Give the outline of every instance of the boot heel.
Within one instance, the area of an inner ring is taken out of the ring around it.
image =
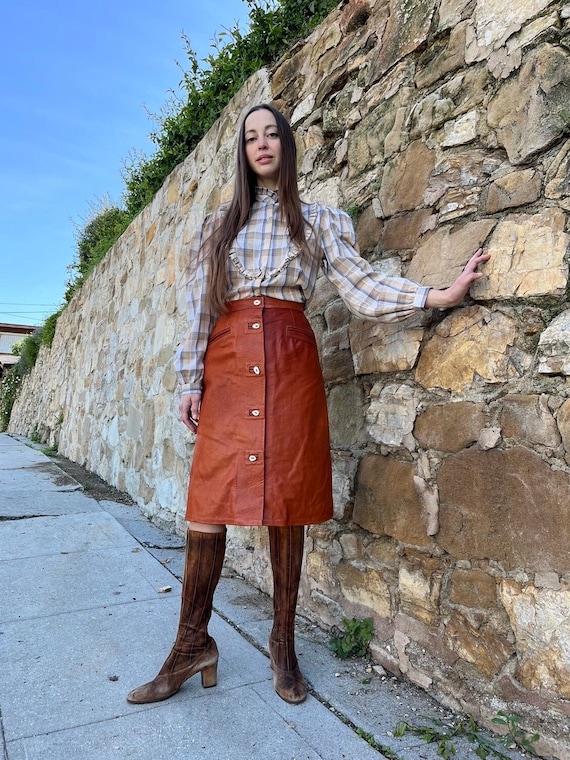
[[[217,662],[204,668],[201,672],[201,682],[203,688],[208,688],[213,687],[217,685]]]

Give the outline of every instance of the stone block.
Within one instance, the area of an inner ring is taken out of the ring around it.
[[[380,372],[390,372],[408,370],[412,369],[416,361],[424,333],[424,325],[427,320],[427,313],[419,313],[400,323],[385,323],[361,320],[356,318],[352,319],[349,328],[350,343],[355,375],[362,375]]]
[[[517,329],[516,322],[506,315],[475,306],[456,311],[439,324],[434,334],[421,353],[415,376],[417,382],[425,388],[442,388],[459,392],[489,383],[505,382],[514,377],[521,376],[531,363],[531,357],[523,354],[514,345]]]
[[[376,383],[370,391],[370,403],[366,413],[366,420],[368,432],[376,442],[396,446],[405,446],[409,449],[413,449],[415,443],[411,434],[416,414],[417,400],[414,390],[406,385],[391,385],[383,387],[382,383]]]
[[[332,472],[333,498],[333,512],[335,520],[344,521],[349,518],[353,502],[354,484],[358,464],[357,460],[344,452],[338,452],[333,455]]]
[[[469,570],[455,569],[452,575],[451,584],[450,601],[455,604],[474,609],[491,609],[496,608],[498,603],[497,588],[497,582],[495,578],[482,570],[473,569]]]
[[[309,65],[308,78],[314,80],[312,83],[316,92],[316,107],[323,107],[323,124],[326,130],[327,119],[326,115],[331,106],[334,112],[334,95],[340,91],[347,80],[350,63],[358,54],[367,39],[367,34],[360,35],[356,32],[344,36],[338,23],[332,23],[315,46],[313,53],[313,59],[316,63],[314,68]]]
[[[440,31],[456,27],[459,23],[467,14],[472,15],[468,10],[472,0],[441,0],[439,11],[439,21],[438,30]]]
[[[517,678],[524,687],[530,690],[548,689],[566,699],[570,699],[570,653],[567,648],[570,637],[570,589],[567,584],[559,590],[539,589],[529,584],[524,585],[511,580],[503,580],[501,587],[501,598],[514,630],[517,646]]]
[[[414,468],[412,464],[379,455],[366,455],[361,462],[358,475],[353,518],[355,523],[371,533],[381,536],[389,536],[404,543],[419,546],[431,545],[431,539],[426,535],[421,503],[416,493],[413,482]]]
[[[328,331],[332,334],[342,330],[348,326],[351,316],[349,310],[340,299],[337,299],[327,306],[324,312],[324,315]]]
[[[331,331],[324,331],[321,340],[320,353],[323,375],[325,382],[333,382],[350,380],[354,375],[352,363],[352,355],[350,350],[348,324]],[[334,316],[344,319],[347,311],[342,302],[336,301],[329,313],[331,321],[335,325],[339,322]]]
[[[488,87],[488,74],[484,68],[476,68],[459,73],[428,94],[420,93],[420,98],[415,98],[410,113],[408,121],[409,132],[412,139],[421,138],[427,141],[433,134],[438,143],[442,138],[441,133],[435,134],[446,122],[457,119],[463,115],[475,110],[480,111],[482,103],[486,101],[486,94]],[[482,132],[486,131],[481,123],[480,128]]]
[[[409,565],[402,564],[399,571],[398,581],[399,611],[432,627],[439,620],[439,606],[442,576],[440,572],[424,573],[420,568]]]
[[[378,243],[382,233],[383,225],[381,220],[377,217],[371,204],[361,214],[356,225],[356,235],[360,251],[363,253],[369,252],[374,250]]]
[[[332,447],[337,448],[348,449],[354,446],[362,445],[367,438],[364,422],[364,400],[362,390],[359,385],[351,382],[337,385],[330,389],[328,396],[329,422]]]
[[[460,116],[458,118],[444,123],[443,128],[444,135],[440,145],[443,147],[451,147],[465,144],[473,141],[477,138],[479,122],[479,114],[477,110],[472,110],[467,113]]]
[[[420,140],[415,140],[405,151],[389,161],[385,167],[379,197],[384,214],[388,216],[401,212],[415,209],[423,205],[423,196],[428,185],[430,176],[435,166],[435,154]]]
[[[479,299],[496,299],[525,298],[547,295],[560,296],[564,294],[568,280],[568,269],[565,259],[566,251],[570,237],[564,230],[566,215],[559,209],[552,208],[533,215],[513,215],[498,224],[486,248],[492,257],[485,265],[486,278],[474,283],[471,290],[473,297]]]
[[[477,5],[475,12],[471,17],[471,23],[468,29],[466,57],[467,64],[485,59],[492,51],[498,49],[530,19],[541,12],[550,4],[550,0],[517,0],[516,4],[506,5],[504,0],[481,0]]]
[[[347,160],[350,177],[355,177],[367,170],[380,165],[385,155],[384,145],[386,140],[394,128],[398,111],[405,101],[405,93],[399,93],[390,99],[382,101],[358,123],[348,137],[348,153]],[[342,131],[339,127],[339,133],[346,129],[346,116],[340,115],[339,120],[342,124]]]
[[[428,235],[418,249],[406,273],[407,277],[424,285],[429,285],[436,288],[446,288],[453,283],[477,248],[482,245],[496,225],[495,220],[486,219],[465,224],[457,227],[450,225],[440,227]],[[481,271],[487,272],[487,265],[481,267]]]
[[[570,400],[566,399],[557,411],[556,416],[556,421],[561,438],[565,453],[565,458],[567,463],[570,463]]]
[[[453,453],[460,451],[468,447],[478,440],[481,430],[487,425],[488,415],[484,404],[461,401],[429,407],[417,417],[413,433],[421,448]]]
[[[570,98],[570,52],[550,44],[544,44],[528,53],[516,77],[508,79],[488,105],[488,123],[496,132],[499,142],[506,150],[511,163],[515,165],[525,163],[534,155],[544,150],[567,132],[567,105]]]
[[[502,409],[500,417],[503,437],[518,439],[519,443],[544,445],[555,448],[560,444],[561,438],[554,418],[548,407],[548,396],[526,395],[518,395],[510,394],[502,399]]]
[[[399,560],[398,553],[398,545],[395,541],[385,537],[371,539],[366,542],[365,553],[370,562],[392,569],[396,568]]]
[[[546,573],[535,573],[534,584],[537,588],[547,588],[556,591],[560,591],[563,587],[557,573],[548,572]]]
[[[350,562],[356,560],[360,561],[362,558],[361,543],[360,538],[356,533],[352,532],[350,533],[346,533],[340,536],[339,540],[342,550],[343,560]]]
[[[566,310],[553,319],[546,329],[541,334],[537,350],[538,372],[546,375],[555,374],[570,375],[570,310]]]
[[[374,568],[350,565],[342,562],[336,569],[336,576],[344,598],[350,603],[365,607],[379,616],[386,618],[391,617],[391,598],[389,585],[385,581],[381,572]]]
[[[448,74],[465,65],[466,21],[453,26],[448,37],[442,41],[434,40],[424,54],[420,57],[415,80],[416,86],[420,89],[430,86]],[[440,9],[440,24],[441,22],[441,7]]]
[[[513,645],[490,626],[483,626],[477,629],[473,628],[465,617],[454,610],[450,619],[445,626],[445,637],[450,647],[458,654],[460,658],[473,665],[485,678],[490,679],[497,675],[515,651]]]
[[[427,37],[435,10],[433,0],[417,0],[412,3],[389,0],[390,15],[383,33],[379,39],[377,48],[374,52],[368,77],[369,85],[376,81],[397,62],[421,46]]]
[[[434,228],[436,223],[436,218],[429,209],[420,209],[402,214],[391,218],[386,221],[379,235],[379,240],[384,250],[399,250],[414,249],[418,247],[421,236],[426,232]]]
[[[396,631],[402,634],[417,645],[419,645],[424,652],[428,651],[437,662],[443,664],[444,669],[454,665],[458,660],[458,655],[451,649],[447,646],[447,642],[443,636],[440,626],[431,627],[419,620],[398,612],[395,616],[395,623]]]
[[[440,529],[437,539],[438,544],[457,560],[484,560],[497,562],[508,571],[519,569],[528,572],[556,572],[562,574],[570,571],[570,555],[567,537],[559,527],[567,523],[567,506],[570,496],[570,479],[567,473],[550,468],[537,453],[525,448],[519,447],[513,449],[481,451],[470,449],[448,457],[442,464],[437,478],[440,500]]]
[[[520,66],[525,49],[537,46],[540,42],[551,38],[552,30],[559,27],[560,19],[558,8],[551,12],[540,16],[527,23],[520,31],[509,38],[504,47],[494,52],[489,56],[488,67],[496,78],[507,78],[514,70]]]
[[[344,35],[354,31],[366,23],[371,13],[371,9],[368,0],[350,0],[344,8],[341,14],[339,21],[340,27]]]
[[[325,277],[323,276],[318,278],[314,292],[306,307],[305,312],[308,318],[312,318],[316,315],[323,313],[325,308],[330,301],[338,297],[338,292],[334,285]]]
[[[525,205],[533,203],[539,198],[542,186],[542,176],[536,169],[526,169],[510,173],[496,180],[489,186],[486,203],[486,213],[493,214],[506,209]]]
[[[558,152],[554,160],[548,168],[545,179],[545,196],[550,199],[559,200],[567,198],[570,194],[570,140],[567,140],[562,146]]]
[[[298,86],[303,84],[303,71],[304,57],[303,52],[299,50],[293,55],[286,56],[280,61],[280,65],[272,72],[271,83],[271,90],[273,98],[276,99],[282,95],[284,91],[289,90],[293,82]]]

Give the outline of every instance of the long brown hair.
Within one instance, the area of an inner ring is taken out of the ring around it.
[[[242,122],[238,137],[236,168],[233,197],[215,232],[206,243],[207,249],[202,255],[211,255],[211,282],[208,296],[210,308],[214,313],[224,313],[229,283],[227,260],[230,248],[238,233],[245,225],[249,217],[251,207],[255,200],[256,174],[250,169],[245,150],[245,123],[250,114],[256,111],[265,109],[271,112],[275,119],[281,146],[281,159],[278,183],[278,190],[280,211],[286,222],[291,239],[304,251],[308,252],[305,231],[305,222],[302,213],[297,181],[297,153],[295,141],[290,125],[282,113],[270,105],[260,104],[249,109]]]

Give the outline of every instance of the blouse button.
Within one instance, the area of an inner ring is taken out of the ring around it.
[[[250,415],[254,417],[258,417],[260,414],[260,410],[258,409],[252,409],[254,410],[250,410]]]
[[[255,375],[259,375],[261,374],[261,370],[259,366],[256,365],[252,367],[252,370]]]
[[[253,305],[255,306],[259,306],[261,304],[261,300],[260,299],[256,299],[253,301]]]
[[[260,328],[260,324],[257,322],[251,324],[251,328],[256,330]]]
[[[250,454],[248,458],[250,462],[256,462],[257,460],[257,456],[253,454]]]

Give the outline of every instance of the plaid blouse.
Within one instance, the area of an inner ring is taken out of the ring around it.
[[[290,239],[286,225],[280,217],[277,191],[258,187],[248,222],[239,232],[231,248],[228,261],[230,285],[228,301],[261,295],[303,303],[312,295],[321,265],[327,279],[336,287],[341,298],[352,313],[361,318],[387,322],[400,321],[410,316],[416,309],[424,308],[429,289],[405,278],[386,276],[376,271],[359,254],[352,222],[349,216],[341,210],[315,204],[302,203],[302,212],[313,228],[307,238],[311,249],[320,254],[308,257]],[[206,300],[210,279],[209,259],[198,255],[202,244],[214,231],[221,209],[207,216],[192,243],[188,273],[188,302],[189,324],[186,335],[175,356],[175,369],[182,392],[200,392],[203,378],[203,362],[209,336],[218,317],[208,310]]]

